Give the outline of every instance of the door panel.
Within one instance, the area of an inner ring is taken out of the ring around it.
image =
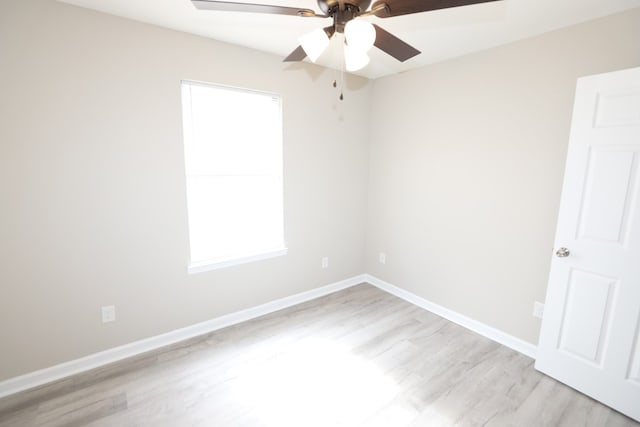
[[[566,298],[566,306],[562,319],[562,328],[559,348],[575,356],[597,365],[601,365],[603,348],[607,337],[613,303],[616,280],[595,274],[578,270],[572,270],[568,288],[568,294]]]
[[[621,126],[630,125],[640,125],[640,94],[632,92],[627,93],[623,93],[613,94],[599,93],[595,117],[595,127]]]
[[[640,320],[636,328],[635,341],[635,347],[632,355],[631,362],[629,370],[627,377],[630,381],[636,383],[640,388]]]
[[[634,181],[632,177],[635,153],[631,151],[623,151],[604,149],[593,149],[590,154],[587,172],[587,180],[584,201],[581,209],[578,238],[591,238],[623,244],[623,227],[629,218],[626,214],[629,206],[627,202],[630,194],[633,193]]]

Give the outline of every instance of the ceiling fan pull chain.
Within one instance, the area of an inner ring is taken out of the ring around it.
[[[337,88],[337,81],[339,76],[339,72],[337,68],[338,67],[334,67],[334,79],[332,84],[333,88]],[[338,50],[334,50],[334,63],[340,63],[340,58],[341,52]],[[336,39],[340,37],[337,35],[333,38],[334,44],[335,44]]]
[[[344,86],[344,80],[345,66],[346,66],[345,62],[344,49],[345,44],[344,35],[341,43],[343,48],[342,50],[342,54],[340,55],[341,59],[341,68],[340,75],[341,79],[340,90],[340,94],[339,98],[341,102],[344,98],[343,94]]]

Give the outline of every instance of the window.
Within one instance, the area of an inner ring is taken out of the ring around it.
[[[190,250],[189,273],[198,272],[285,254],[283,223],[282,134],[280,97],[276,95],[191,82],[182,81],[183,116]]]

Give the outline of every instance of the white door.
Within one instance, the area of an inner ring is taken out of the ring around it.
[[[626,70],[578,79],[566,168],[552,263],[536,363],[537,369],[635,419],[640,419],[640,68]]]

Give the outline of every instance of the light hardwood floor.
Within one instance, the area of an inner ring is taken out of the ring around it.
[[[640,426],[634,421],[535,371],[531,359],[368,285],[363,284],[195,339],[104,367],[0,400],[0,426],[275,426],[279,427],[338,426],[398,427],[409,426]]]

